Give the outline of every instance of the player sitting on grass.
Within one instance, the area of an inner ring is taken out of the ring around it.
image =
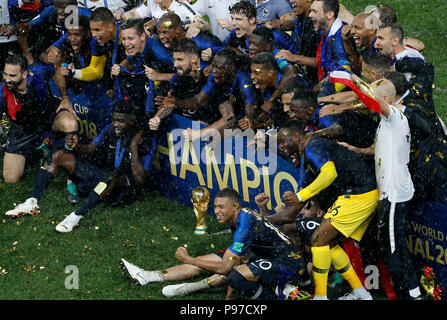
[[[237,191],[227,188],[218,192],[214,201],[214,210],[217,220],[221,223],[227,222],[231,224],[233,233],[233,242],[225,252],[218,252],[196,257],[189,256],[186,247],[178,247],[175,256],[182,264],[162,270],[146,271],[121,258],[121,264],[125,273],[131,277],[137,285],[145,285],[151,282],[157,282],[181,280],[187,279],[200,274],[205,271],[212,272],[221,276],[225,276],[227,282],[232,289],[242,292],[249,299],[274,300],[279,299],[273,290],[279,286],[278,292],[283,292],[283,288],[288,282],[296,280],[304,271],[304,262],[301,251],[278,229],[262,216],[253,211],[241,208],[240,196]],[[241,256],[250,256],[249,260],[245,263],[241,262]]]
[[[87,197],[80,207],[69,215],[60,223],[56,227],[56,231],[64,233],[71,232],[85,214],[96,206],[100,200],[104,200],[107,204],[113,206],[123,203],[127,204],[135,201],[138,194],[138,188],[144,181],[150,170],[152,157],[155,147],[155,141],[145,133],[150,131],[137,128],[135,116],[132,112],[133,106],[126,101],[120,101],[115,103],[112,123],[103,129],[97,138],[87,145],[78,145],[78,135],[76,131],[66,135],[66,142],[73,151],[62,149],[52,154],[51,159],[47,159],[39,171],[35,180],[33,189],[29,197],[25,202],[6,212],[7,217],[16,217],[38,213],[39,209],[38,202],[44,194],[50,183],[60,169],[64,169],[70,178],[77,185],[79,194]],[[107,159],[100,169],[81,156],[95,153],[103,153],[107,154]]]

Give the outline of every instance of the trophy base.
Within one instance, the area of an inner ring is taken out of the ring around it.
[[[203,228],[195,228],[194,233],[194,235],[198,235],[198,236],[202,235],[206,235],[207,233],[207,227]]]

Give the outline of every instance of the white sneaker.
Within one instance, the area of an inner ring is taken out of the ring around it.
[[[348,293],[347,293],[343,296],[338,298],[338,300],[373,300],[373,298],[369,292],[366,292],[368,293],[364,295],[366,296],[361,296],[353,291],[354,292]]]
[[[69,215],[61,222],[56,226],[56,230],[59,232],[64,233],[68,233],[72,231],[75,226],[77,226],[82,216],[74,214],[76,213],[74,212],[73,212]]]
[[[35,198],[28,198],[25,202],[18,205],[13,209],[6,212],[5,215],[9,217],[21,217],[25,215],[35,215],[40,213],[40,209],[37,203],[37,199]]]
[[[185,296],[188,295],[187,284],[185,283],[181,284],[175,285],[170,285],[163,287],[162,292],[163,295],[167,297]]]
[[[142,269],[137,266],[132,264],[121,258],[120,260],[120,264],[124,273],[132,279],[135,285],[145,285],[151,282],[160,282],[164,280],[160,272],[156,271],[146,271]]]

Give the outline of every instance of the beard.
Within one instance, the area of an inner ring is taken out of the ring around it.
[[[6,83],[6,85],[9,91],[14,92],[16,91],[19,86],[20,86],[24,79],[21,76],[20,80],[16,81],[11,81]]]
[[[327,23],[325,18],[324,17],[320,19],[318,19],[315,21],[317,30],[319,31],[324,30],[327,28]]]
[[[181,68],[182,69],[177,69],[177,74],[180,76],[189,76],[192,70],[192,68],[190,65],[189,67],[185,69]],[[181,70],[181,75],[179,74],[179,70]]]

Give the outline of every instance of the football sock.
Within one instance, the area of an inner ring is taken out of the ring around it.
[[[89,210],[95,208],[98,203],[100,200],[100,195],[94,191],[92,191],[85,200],[82,204],[79,209],[75,211],[76,216],[77,215],[84,216]]]
[[[319,297],[327,297],[327,285],[328,275],[329,269],[331,265],[331,251],[329,246],[315,247],[311,248],[312,253],[313,271],[313,275],[315,287],[315,292],[314,296]]]
[[[349,258],[345,251],[338,245],[337,245],[331,249],[332,264],[333,264],[335,268],[343,277],[350,285],[353,290],[355,290],[363,286],[350,262]]]
[[[248,280],[241,274],[235,269],[232,269],[227,275],[227,283],[234,289],[242,293],[251,300],[276,300],[277,297],[273,290],[268,288],[264,288],[262,285],[257,282]]]
[[[35,198],[39,201],[44,194],[54,176],[48,171],[42,168],[41,168],[38,173],[34,182],[34,185],[32,191],[30,195],[30,198]]]
[[[186,283],[186,289],[187,293],[191,293],[197,291],[208,288],[210,287],[210,283],[208,278],[195,282],[190,283]]]

